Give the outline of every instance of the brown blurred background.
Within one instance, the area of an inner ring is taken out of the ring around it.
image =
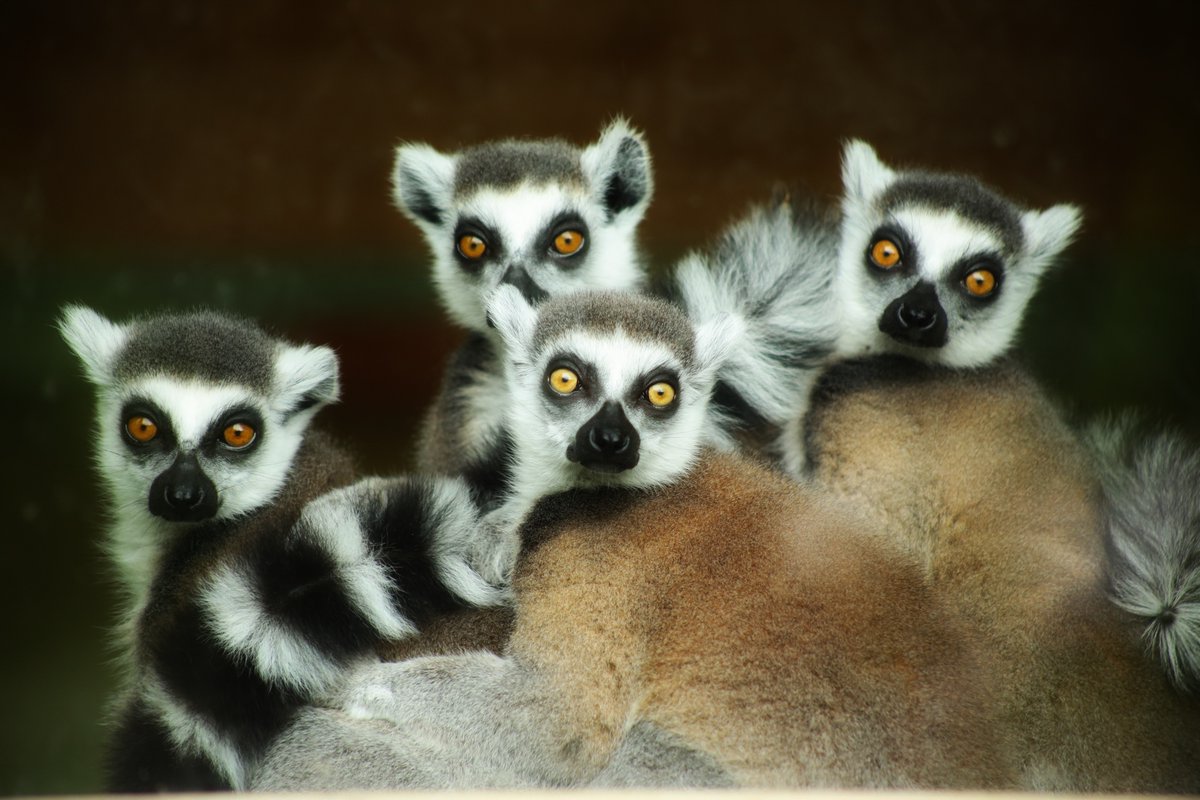
[[[114,604],[96,544],[102,513],[89,464],[90,393],[51,324],[64,301],[84,302],[117,317],[159,308],[213,305],[255,316],[291,336],[336,345],[344,364],[345,400],[323,419],[357,447],[368,469],[394,472],[408,463],[414,418],[431,396],[444,356],[458,339],[429,293],[423,240],[388,202],[391,150],[399,139],[425,140],[445,150],[499,136],[560,136],[586,143],[617,113],[645,130],[655,159],[657,190],[641,238],[657,269],[704,242],[779,179],[801,181],[827,196],[836,194],[839,141],[864,136],[889,161],[971,172],[1033,207],[1074,200],[1085,208],[1085,232],[1034,302],[1019,351],[1049,389],[1080,417],[1132,406],[1197,434],[1199,271],[1196,264],[1200,126],[1195,10],[1190,2],[1082,3],[957,1],[898,3],[608,3],[209,2],[10,2],[0,6],[0,315],[9,436],[5,450],[0,555],[6,700],[0,734],[0,794],[93,791],[99,787],[99,720],[114,679],[102,641]]]

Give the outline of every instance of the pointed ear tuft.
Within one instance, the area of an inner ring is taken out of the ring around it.
[[[79,305],[69,305],[63,309],[57,324],[60,333],[68,345],[81,361],[89,380],[96,385],[106,385],[111,381],[113,362],[129,337],[127,328],[110,321],[90,308]]]
[[[336,401],[340,393],[339,367],[336,354],[331,348],[322,346],[281,344],[277,352],[275,368],[275,385],[280,408],[288,415],[311,409],[315,409]]]
[[[870,145],[861,140],[854,139],[846,142],[843,148],[842,165],[843,197],[845,201],[863,204],[870,202],[882,192],[895,178],[895,172],[884,164]]]
[[[1021,218],[1022,227],[1026,240],[1026,252],[1031,261],[1044,267],[1072,241],[1082,222],[1082,211],[1076,206],[1068,204],[1059,204],[1042,211],[1026,211]]]
[[[504,283],[496,289],[488,299],[486,307],[488,321],[498,331],[510,353],[510,360],[519,360],[524,358],[532,344],[534,330],[537,320],[537,312],[516,287]]]
[[[393,200],[399,209],[419,225],[441,226],[446,221],[451,203],[457,157],[445,155],[425,144],[405,144],[397,147],[392,177]]]
[[[586,148],[581,155],[581,164],[585,175],[611,220],[621,217],[636,222],[643,217],[651,199],[653,184],[650,156],[642,134],[631,127],[625,119],[617,117],[602,133],[598,141]]]

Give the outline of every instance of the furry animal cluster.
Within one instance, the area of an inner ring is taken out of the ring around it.
[[[1008,354],[1036,287],[1081,226],[1077,207],[1023,208],[971,177],[891,167],[861,140],[844,145],[841,201],[832,205],[781,190],[672,268],[661,296],[651,295],[636,233],[654,192],[646,137],[617,119],[591,145],[505,139],[446,154],[422,143],[399,146],[393,173],[394,201],[428,239],[434,284],[450,319],[469,331],[424,422],[413,475],[367,476],[311,422],[340,392],[337,358],[330,348],[286,342],[248,321],[209,311],[112,321],[81,305],[65,308],[59,327],[97,391],[96,466],[112,500],[107,546],[127,596],[116,635],[128,676],[113,706],[108,788],[119,791],[584,786],[981,788],[1074,791],[1200,792],[1200,454],[1180,437],[1119,421],[1076,431]]]

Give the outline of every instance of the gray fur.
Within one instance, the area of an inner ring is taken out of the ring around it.
[[[710,252],[690,255],[676,267],[671,288],[693,320],[700,322],[731,313],[743,320],[745,334],[718,372],[718,379],[743,400],[749,410],[713,409],[708,441],[714,444],[756,425],[768,430],[750,433],[756,441],[788,426],[806,403],[807,391],[818,369],[833,354],[838,332],[832,287],[838,244],[836,219],[826,210],[806,201],[794,203],[790,197],[780,197],[770,204],[755,207],[742,219],[730,226]]]
[[[202,310],[188,313],[158,315],[135,320],[129,327],[129,339],[113,365],[113,373],[117,379],[126,380],[142,375],[158,373],[216,383],[235,383],[266,393],[272,385],[276,341],[251,322],[215,312]]]
[[[579,149],[564,141],[557,139],[527,141],[510,139],[483,144],[461,151],[454,179],[454,192],[456,200],[467,197],[483,188],[511,189],[525,182],[537,184],[558,183],[584,185],[585,179],[579,160]]]
[[[1012,204],[974,178],[967,176],[914,171],[901,173],[900,178],[885,191],[879,200],[880,210],[887,215],[905,206],[921,206],[933,209],[950,211],[991,230],[1004,242],[1005,255],[1015,256],[1024,249],[1024,239],[1019,214]]]
[[[630,302],[630,295],[607,292],[583,291],[563,296],[545,304],[540,314],[532,348],[539,351],[548,343],[574,330],[586,329],[602,334],[612,334],[619,329],[632,338],[662,344],[680,358],[684,365],[690,368],[694,366],[695,354],[694,332],[687,319],[674,307],[664,301],[639,297],[636,302]]]
[[[1107,572],[1111,597],[1118,606],[1144,620],[1146,645],[1163,666],[1172,683],[1181,690],[1200,690],[1200,452],[1175,434],[1163,432],[1141,437],[1131,419],[1095,425],[1089,435],[1098,462],[1105,495],[1105,531],[1109,560]]]
[[[646,721],[638,721],[625,735],[613,755],[612,761],[589,783],[594,787],[646,788],[735,788],[737,784],[729,773],[709,755],[691,746],[678,736]]]

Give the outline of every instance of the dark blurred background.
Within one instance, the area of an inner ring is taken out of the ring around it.
[[[617,113],[645,130],[654,156],[657,190],[641,239],[658,270],[707,241],[777,180],[799,181],[832,198],[838,191],[838,143],[847,136],[865,137],[887,161],[971,172],[1032,207],[1074,201],[1085,209],[1085,232],[1033,303],[1019,352],[1052,392],[1079,417],[1131,406],[1196,435],[1200,277],[1196,196],[1200,170],[1200,71],[1194,49],[1197,15],[1190,3],[913,2],[909,3],[607,3],[205,2],[10,2],[0,6],[0,314],[7,422],[0,549],[5,690],[0,738],[0,794],[97,791],[102,709],[115,681],[103,642],[114,599],[97,546],[103,511],[90,466],[91,394],[52,323],[64,301],[84,302],[116,317],[169,307],[212,305],[252,315],[296,338],[336,345],[344,367],[345,401],[322,417],[357,448],[367,469],[394,472],[408,464],[415,418],[432,395],[443,359],[461,335],[446,324],[429,289],[424,241],[389,204],[388,177],[393,146],[401,139],[427,141],[445,150],[499,136],[559,136],[586,143]]]

